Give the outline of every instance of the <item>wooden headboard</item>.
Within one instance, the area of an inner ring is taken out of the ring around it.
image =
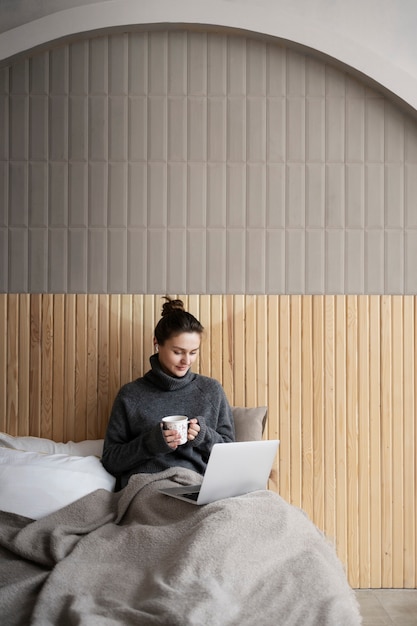
[[[416,298],[412,296],[206,296],[182,296],[188,309],[200,319],[207,330],[196,369],[221,381],[231,404],[242,406],[268,405],[267,437],[282,439],[271,485],[287,500],[304,508],[317,525],[335,542],[340,557],[345,564],[352,587],[415,587],[417,582],[416,529],[416,437],[417,341]],[[36,435],[60,441],[102,438],[112,402],[120,385],[146,372],[152,348],[153,329],[160,316],[162,296],[146,295],[98,295],[4,294],[0,296],[0,404],[0,429],[14,435]]]

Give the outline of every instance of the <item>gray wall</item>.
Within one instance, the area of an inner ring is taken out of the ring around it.
[[[0,292],[147,293],[357,293],[417,293],[417,124],[384,96],[340,70],[292,48],[258,39],[197,32],[166,31],[97,37],[62,46],[19,60],[0,71]]]

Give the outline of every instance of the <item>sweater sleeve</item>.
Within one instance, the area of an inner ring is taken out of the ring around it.
[[[167,454],[172,452],[171,448],[167,445],[163,436],[159,422],[136,436],[132,436],[131,421],[131,413],[139,409],[139,399],[134,404],[128,403],[121,389],[115,399],[108,424],[103,447],[102,463],[106,470],[116,477],[120,476],[159,454]]]
[[[198,448],[205,456],[210,454],[212,448],[215,443],[226,443],[235,441],[235,432],[232,411],[223,389],[220,384],[216,382],[217,390],[216,397],[218,397],[218,403],[212,405],[209,417],[201,416],[196,416],[200,427],[200,431],[196,439],[188,443],[193,447]]]

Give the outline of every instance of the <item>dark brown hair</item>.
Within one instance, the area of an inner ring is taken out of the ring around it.
[[[190,313],[185,310],[182,300],[176,299],[172,299],[166,296],[166,301],[162,307],[162,316],[155,328],[154,334],[158,344],[162,346],[167,339],[185,332],[202,334],[204,329],[200,322]]]

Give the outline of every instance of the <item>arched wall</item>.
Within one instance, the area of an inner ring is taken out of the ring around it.
[[[1,69],[0,132],[0,233],[3,261],[0,267],[0,290],[5,292],[98,293],[380,293],[416,293],[417,231],[417,123],[382,94],[338,68],[291,46],[240,34],[166,29],[85,37],[20,58]]]
[[[0,61],[49,42],[84,33],[117,28],[130,30],[134,27],[148,27],[154,25],[182,25],[230,28],[267,35],[301,45],[329,56],[378,83],[413,109],[417,110],[417,53],[415,45],[415,34],[417,26],[417,7],[412,0],[403,0],[400,6],[397,0],[353,0],[349,2],[327,0],[259,0],[255,3],[250,0],[215,0],[211,2],[188,0],[48,0],[35,4],[30,0],[4,0],[0,9]]]

